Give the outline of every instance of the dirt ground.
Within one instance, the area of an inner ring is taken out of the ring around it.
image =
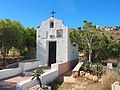
[[[99,87],[101,87],[101,83],[99,82],[94,82],[85,78],[80,78],[82,77],[78,78],[77,78],[75,83],[64,83],[57,89],[60,90],[103,90]]]

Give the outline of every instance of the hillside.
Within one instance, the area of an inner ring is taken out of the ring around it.
[[[115,39],[120,39],[120,30],[118,31],[111,31],[107,32],[109,31],[104,31],[105,36],[109,37],[107,38],[113,37]]]

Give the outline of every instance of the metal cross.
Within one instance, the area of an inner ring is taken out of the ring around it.
[[[53,18],[55,13],[57,13],[53,10],[50,14],[52,14],[52,16]]]

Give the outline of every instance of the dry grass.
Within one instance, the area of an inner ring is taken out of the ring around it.
[[[111,90],[111,85],[116,81],[118,81],[118,74],[117,73],[113,71],[109,71],[108,73],[107,71],[107,74],[102,76],[101,89],[102,90]]]
[[[64,83],[57,89],[60,90],[96,90],[97,87],[97,90],[101,90],[99,88],[101,84],[99,83],[101,82],[94,82],[85,78],[81,77],[77,79],[75,83]]]
[[[108,59],[107,62],[112,63],[118,63],[120,61],[116,59]]]
[[[113,67],[118,67],[116,66],[120,63],[119,59],[108,59],[103,61],[102,60],[102,64],[107,65],[107,63],[112,63]]]
[[[65,83],[61,85],[58,89],[59,90],[70,90],[76,85],[73,83]]]
[[[115,32],[115,30],[112,34],[112,32],[104,32],[105,36],[107,36],[109,39],[111,35],[114,39],[119,39],[120,37],[120,35],[114,34]],[[120,33],[120,32],[119,31],[119,33]]]
[[[116,81],[118,81],[118,74],[116,72],[112,71],[108,71],[105,75],[102,76],[101,82],[94,82],[83,77],[81,77],[77,78],[75,83],[64,83],[57,89],[60,90],[111,90],[111,85]]]

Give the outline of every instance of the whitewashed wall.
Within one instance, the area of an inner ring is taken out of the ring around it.
[[[22,72],[26,71],[27,70],[33,69],[34,68],[39,67],[40,63],[40,61],[34,61],[32,62],[21,62],[19,63],[19,67],[20,67]]]
[[[49,48],[49,42],[52,41],[56,41],[56,48],[57,46],[56,53],[56,62],[66,61],[70,61],[71,60],[76,59],[76,55],[74,55],[78,53],[76,49],[78,48],[75,48],[74,52],[76,53],[72,54],[70,53],[73,51],[67,49],[69,49],[74,48],[68,45],[72,45],[69,42],[69,30],[68,26],[64,26],[63,22],[61,21],[63,20],[60,20],[56,19],[52,17],[50,18],[47,20],[43,22],[42,21],[41,27],[37,29],[37,60],[40,60],[41,65],[47,66],[48,62]],[[56,37],[56,32],[58,29],[62,29],[63,31],[63,37],[59,38]],[[49,26],[50,26],[49,24],[51,19],[54,19],[54,28],[50,28]],[[50,38],[50,35],[55,35],[55,38],[53,39]],[[70,56],[71,55],[73,56]]]
[[[73,46],[71,42],[70,41],[69,39],[68,42],[68,59],[69,61],[78,59],[78,44],[75,45],[77,46]]]
[[[47,46],[46,41],[43,41],[39,38],[37,38],[37,42],[35,43],[37,43],[37,47],[36,51],[38,52],[36,52],[37,58],[36,56],[37,60],[40,60],[40,64],[46,66],[47,66],[48,53],[47,55],[46,53],[48,52],[46,48],[48,47],[46,46],[46,44]],[[38,30],[37,31],[38,33]]]
[[[8,78],[9,77],[17,75],[21,73],[21,68],[10,68],[12,69],[8,69],[0,70],[0,79]]]
[[[49,71],[41,75],[41,79],[42,85],[45,85],[56,78],[58,75],[58,70],[56,69]],[[16,90],[27,90],[32,87],[39,84],[36,82],[38,81],[29,79],[24,81],[19,82],[16,86]]]
[[[53,69],[53,71],[51,68],[51,70],[41,75],[42,84],[45,85],[49,82],[53,81],[57,76],[58,78],[58,70],[57,69]]]
[[[78,61],[77,60],[73,60],[73,61],[66,62],[62,62],[56,63],[51,65],[51,70],[47,72],[45,72],[45,73],[41,75],[41,80],[43,85],[45,85],[56,78],[57,77],[63,73],[69,70],[74,67],[77,63]],[[36,81],[37,80],[33,80],[29,79],[24,81],[19,82],[16,86],[17,90],[28,90],[28,88],[32,87],[38,84]]]
[[[64,61],[62,62],[68,61],[68,28],[69,27],[65,26],[63,28],[63,38],[58,38],[57,41],[57,52],[56,55],[57,53],[56,61],[59,62]]]
[[[0,79],[2,79],[6,78],[20,74],[27,70],[29,70],[40,66],[40,61],[35,61],[33,62],[21,62],[19,63],[19,67],[17,68],[6,69],[0,70]]]
[[[17,83],[16,88],[16,90],[29,90],[29,88],[34,86],[39,84],[38,83],[36,80],[27,79],[29,80],[20,81],[22,82]]]

